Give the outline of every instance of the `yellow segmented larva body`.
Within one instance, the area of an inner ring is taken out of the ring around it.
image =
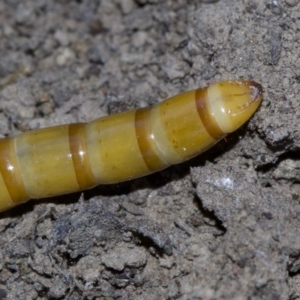
[[[202,89],[193,90],[170,98],[152,107],[133,110],[95,120],[89,123],[81,123],[65,125],[30,131],[13,138],[0,139],[0,210],[4,210],[30,199],[36,199],[73,192],[93,187],[97,185],[114,183],[146,175],[184,161],[199,154],[213,145],[227,134],[235,130],[248,120],[260,104],[262,97],[262,89],[260,85],[252,81],[245,81],[241,80],[216,83]]]

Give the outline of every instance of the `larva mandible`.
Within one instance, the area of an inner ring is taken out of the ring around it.
[[[146,175],[192,158],[212,146],[227,134],[237,129],[249,119],[259,106],[262,98],[262,87],[255,81],[237,80],[220,82],[201,89],[193,90],[170,98],[152,107],[137,109],[97,119],[89,123],[80,123],[58,126],[25,132],[16,137],[5,138],[0,140],[0,210],[4,210],[30,199],[36,199],[69,193],[93,187],[100,184],[107,184],[119,182]]]

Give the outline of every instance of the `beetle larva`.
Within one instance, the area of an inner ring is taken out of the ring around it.
[[[97,119],[89,123],[79,123],[59,126],[25,132],[16,137],[0,139],[0,210],[5,210],[24,201],[58,195],[90,188],[100,184],[114,183],[146,175],[192,158],[212,146],[227,134],[235,130],[247,121],[252,115],[260,104],[262,97],[262,86],[252,81],[227,81],[213,84],[203,89],[192,90],[168,99],[152,107],[133,110]]]

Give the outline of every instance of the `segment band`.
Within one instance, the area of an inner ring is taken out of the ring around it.
[[[84,189],[95,186],[97,183],[93,174],[90,163],[88,157],[86,144],[85,125],[84,123],[78,123],[74,124],[69,124],[69,139],[70,149],[77,181],[80,189]]]
[[[209,88],[205,88],[203,89],[197,89],[195,93],[195,98],[197,110],[201,120],[205,128],[210,135],[210,136],[216,140],[218,140],[224,136],[224,133],[219,126],[214,117],[211,113],[208,101],[209,101],[208,96],[207,89]]]
[[[150,171],[156,171],[164,168],[169,165],[169,164],[162,159],[159,154],[159,150],[157,147],[154,135],[153,135],[151,123],[151,107],[149,108],[144,108],[136,110],[135,117],[135,125],[136,135],[140,151],[145,163],[148,167]]]
[[[14,138],[6,138],[0,140],[0,171],[2,175],[5,184],[12,201],[15,203],[20,203],[30,199],[25,188],[23,180],[21,175],[17,157],[16,152],[14,146]]]

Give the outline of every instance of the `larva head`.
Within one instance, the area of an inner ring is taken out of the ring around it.
[[[221,130],[225,133],[229,133],[234,131],[249,120],[260,104],[262,99],[262,86],[253,81],[241,80],[237,80],[235,81],[229,81],[221,82],[211,85],[207,89],[207,93],[208,109],[211,115],[218,125]]]

